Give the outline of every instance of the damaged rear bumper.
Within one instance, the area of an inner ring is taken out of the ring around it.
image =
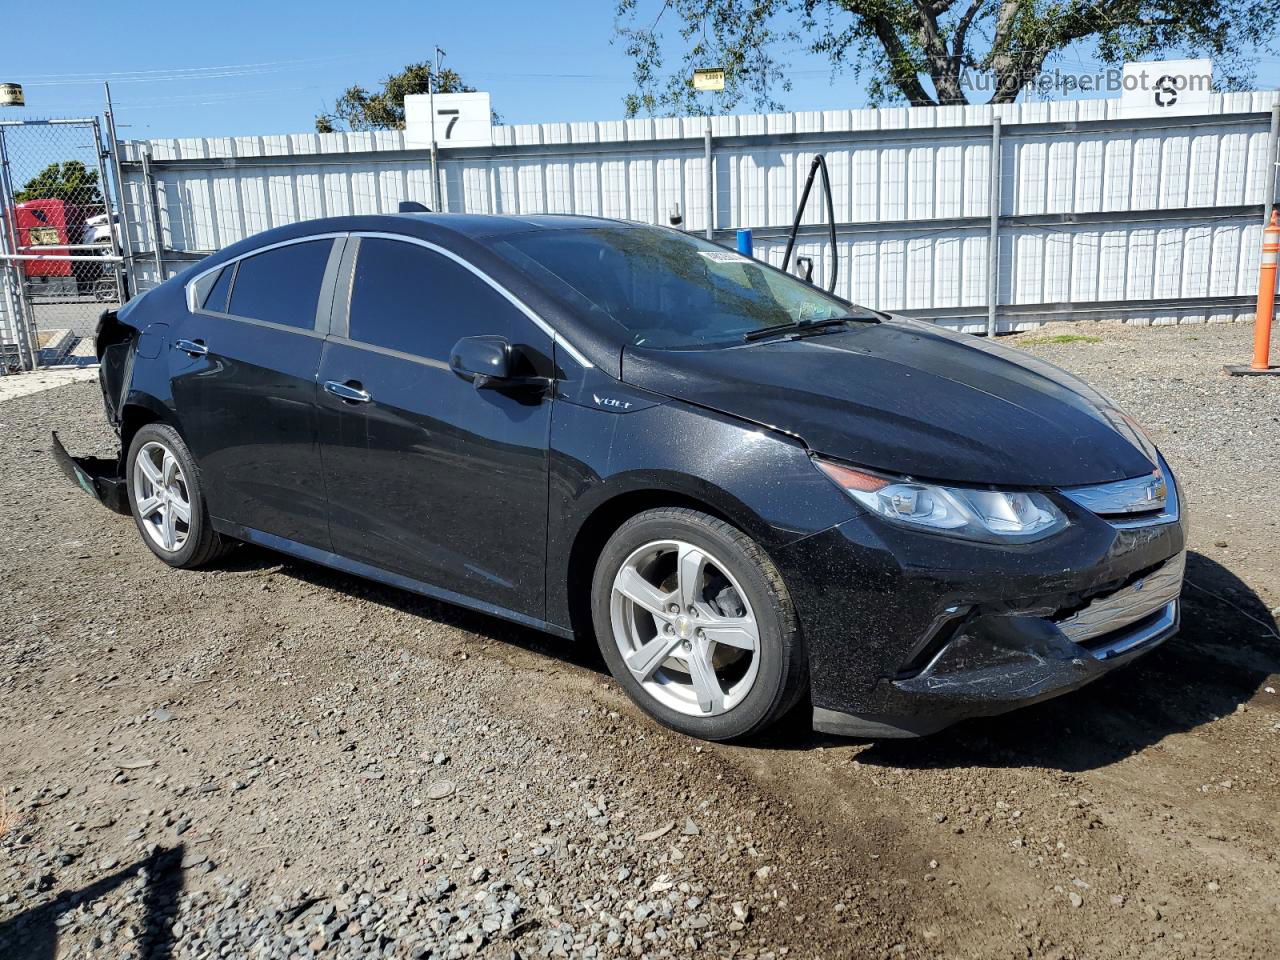
[[[126,482],[123,473],[120,458],[110,459],[94,457],[74,457],[69,454],[55,431],[52,435],[52,453],[61,470],[71,482],[115,512],[129,516],[130,512]]]

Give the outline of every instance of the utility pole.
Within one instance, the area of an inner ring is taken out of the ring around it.
[[[434,71],[429,71],[428,80],[429,108],[431,119],[430,127],[431,132],[430,155],[432,184],[433,212],[441,212],[439,181],[437,163],[436,114],[434,107],[434,90],[436,75],[440,74],[442,59],[445,53],[442,49],[436,46],[435,50],[436,56]]]

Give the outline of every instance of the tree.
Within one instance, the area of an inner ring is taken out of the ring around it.
[[[384,78],[382,89],[373,93],[358,85],[349,87],[338,99],[330,112],[319,114],[315,122],[317,132],[328,133],[344,129],[359,131],[397,129],[405,129],[404,97],[408,95],[429,93],[428,82],[433,70],[432,64],[423,62],[410,65],[400,72]],[[475,92],[475,88],[464,83],[455,71],[445,68],[435,75],[435,93]],[[500,119],[495,112],[493,117],[495,124]]]
[[[724,67],[726,88],[710,105],[725,110],[745,100],[762,109],[781,109],[771,91],[791,89],[779,45],[788,44],[828,56],[834,73],[844,69],[865,82],[871,105],[897,101],[920,106],[1013,101],[1070,47],[1090,52],[1106,66],[1172,52],[1213,58],[1219,89],[1242,89],[1252,81],[1251,51],[1270,48],[1275,14],[1264,0],[770,0],[617,0],[615,31],[633,61],[636,90],[625,99],[626,114],[705,111],[688,80],[693,67]],[[674,73],[664,72],[667,46],[659,28],[674,18],[682,59]]]
[[[59,199],[65,202],[91,206],[104,204],[99,187],[99,171],[88,169],[83,162],[76,160],[51,163],[40,173],[28,181],[23,188],[15,194],[15,201],[20,202],[41,199]]]

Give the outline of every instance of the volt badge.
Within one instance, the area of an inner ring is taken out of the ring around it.
[[[623,410],[629,409],[633,405],[630,401],[625,401],[614,398],[600,396],[593,393],[593,400],[599,406],[612,409]]]

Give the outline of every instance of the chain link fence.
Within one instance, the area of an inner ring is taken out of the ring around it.
[[[123,295],[118,214],[112,209],[103,138],[96,118],[73,120],[0,122],[0,347],[3,363],[8,370],[56,364],[93,362],[92,338],[100,312],[120,305]]]

